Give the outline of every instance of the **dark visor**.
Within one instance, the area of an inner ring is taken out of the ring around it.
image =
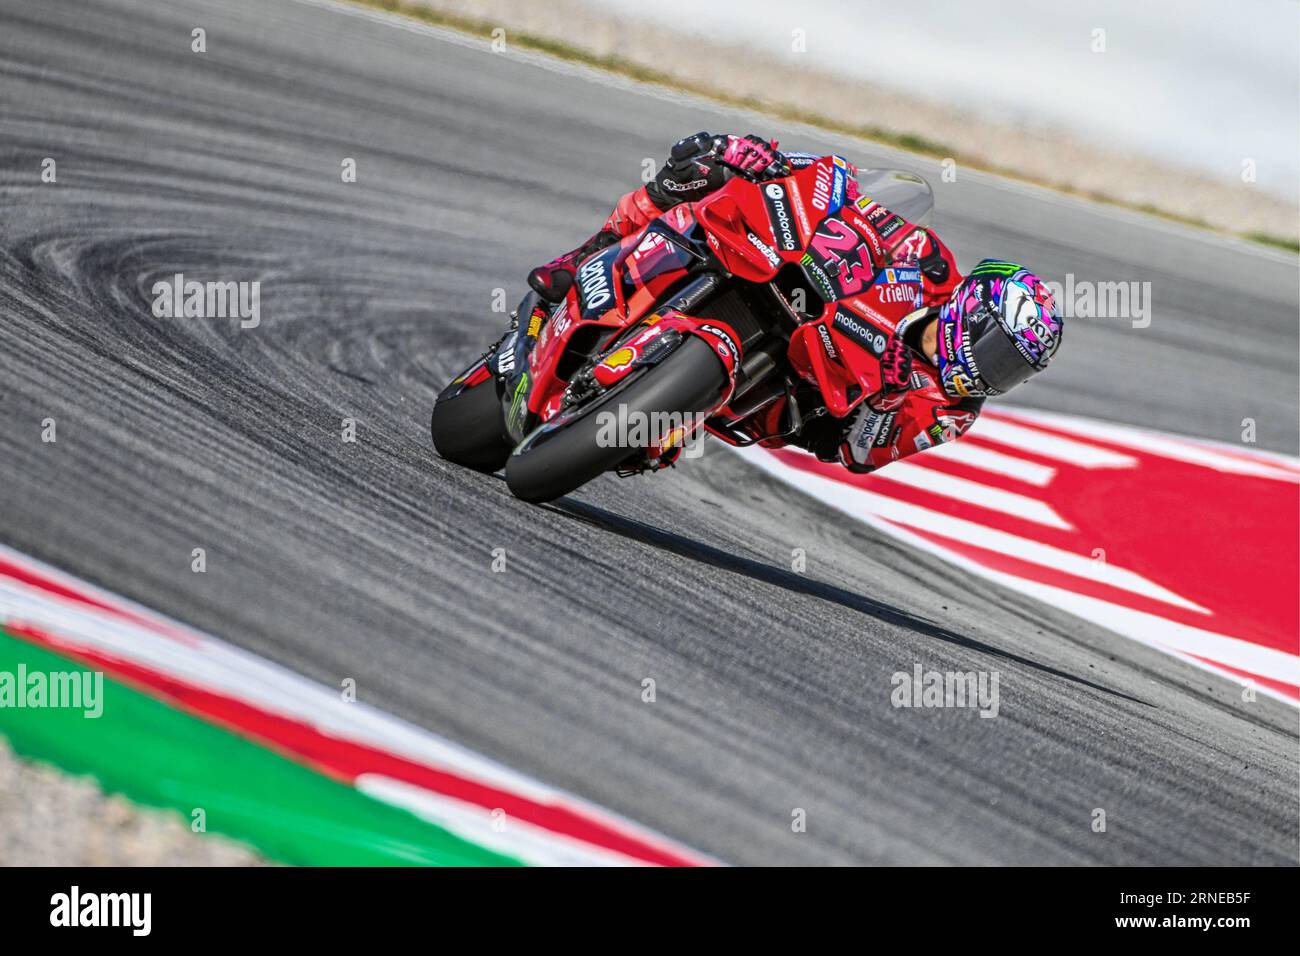
[[[1031,377],[1036,370],[1017,349],[1008,335],[994,319],[983,324],[982,333],[973,343],[972,352],[975,366],[984,385],[1003,394]]]

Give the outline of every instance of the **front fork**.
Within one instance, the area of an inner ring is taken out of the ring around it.
[[[535,291],[530,291],[521,301],[511,316],[512,320],[511,328],[490,352],[488,358],[488,367],[501,383],[504,421],[509,435],[516,444],[535,423],[536,416],[528,411],[528,397],[532,384],[529,359],[550,312],[546,304]]]

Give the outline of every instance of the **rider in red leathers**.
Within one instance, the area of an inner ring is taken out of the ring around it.
[[[837,314],[836,328],[866,344],[880,358],[883,387],[842,420],[826,415],[808,421],[790,441],[815,453],[822,461],[838,461],[853,471],[867,472],[931,446],[956,438],[973,424],[987,395],[1001,394],[1045,367],[1060,344],[1061,319],[1046,285],[1023,266],[999,260],[984,260],[966,277],[960,276],[952,253],[931,230],[906,221],[858,192],[855,169],[848,168],[847,201],[856,203],[880,240],[883,264],[895,276],[920,284],[914,310],[901,323],[872,308],[869,294],[852,299],[857,315]],[[702,132],[675,143],[667,162],[650,183],[621,197],[602,229],[577,249],[531,272],[528,283],[545,301],[559,302],[573,284],[576,266],[589,255],[637,231],[679,203],[699,200],[724,184],[737,171],[753,178],[783,176],[819,158],[809,153],[779,153],[776,142],[754,136],[716,136]],[[786,401],[769,407],[750,435],[769,447],[785,444],[786,438],[764,438],[782,433]],[[878,293],[882,297],[900,287],[881,282]]]

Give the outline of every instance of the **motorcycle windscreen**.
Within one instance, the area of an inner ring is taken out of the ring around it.
[[[934,202],[931,187],[924,179],[912,173],[898,170],[861,169],[858,175],[859,191],[914,225],[929,226]]]
[[[658,296],[674,283],[681,279],[692,263],[693,258],[690,253],[658,232],[647,231],[644,238],[622,261],[621,278],[624,300],[630,303],[639,290],[645,290],[652,296]]]

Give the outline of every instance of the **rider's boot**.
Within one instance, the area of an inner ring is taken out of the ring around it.
[[[554,304],[563,300],[574,282],[577,265],[591,254],[616,242],[621,237],[612,230],[603,229],[576,249],[532,270],[527,277],[528,285],[546,301]]]
[[[621,197],[600,231],[576,249],[531,272],[528,277],[528,283],[545,301],[554,304],[563,300],[574,281],[576,268],[584,258],[639,230],[675,203],[676,199],[663,199],[659,190],[651,194],[652,183],[629,192]]]

